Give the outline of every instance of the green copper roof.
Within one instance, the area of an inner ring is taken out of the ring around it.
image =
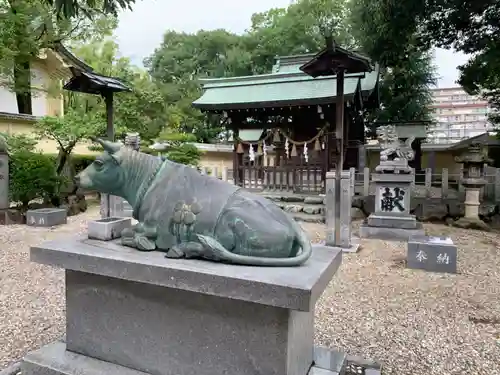
[[[336,92],[336,76],[330,76],[313,78],[297,70],[300,64],[289,64],[285,70],[269,74],[229,78],[209,79],[202,80],[204,93],[200,98],[193,102],[193,106],[200,109],[211,110],[264,107],[329,103],[335,102]],[[353,94],[362,90],[369,94],[375,87],[378,80],[378,68],[369,73],[346,74],[344,84],[344,92],[347,100],[352,99]]]

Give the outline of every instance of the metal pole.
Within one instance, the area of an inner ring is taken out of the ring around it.
[[[344,126],[344,69],[339,69],[336,78],[336,96],[337,100],[336,105],[336,129],[337,155],[335,177],[335,206],[335,246],[340,247],[341,245],[340,234],[340,226],[341,206],[340,202],[341,198],[341,175],[343,167],[343,148]]]
[[[107,137],[109,141],[114,142],[115,135],[113,123],[113,93],[110,92],[105,94],[106,116],[107,114]]]
[[[107,126],[106,131],[107,137],[109,141],[114,142],[115,138],[115,135],[113,121],[113,92],[106,92],[105,97],[106,114],[107,120]],[[105,206],[106,208],[105,213],[106,217],[111,217],[112,211],[111,206],[112,200],[110,195],[106,193],[105,199],[106,203]]]

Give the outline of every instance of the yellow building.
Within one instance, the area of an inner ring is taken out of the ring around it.
[[[62,94],[62,86],[65,81],[72,77],[71,69],[74,61],[80,61],[75,58],[73,62],[61,53],[56,50],[44,49],[40,53],[34,60],[31,65],[32,99],[32,114],[27,114],[19,113],[15,93],[9,90],[5,82],[0,82],[0,132],[11,134],[19,134],[34,135],[33,126],[36,122],[38,118],[45,116],[60,116],[64,115],[64,102]],[[50,140],[41,140],[38,144],[37,148],[46,153],[50,153],[54,154],[58,153],[57,142]],[[86,143],[76,145],[75,153],[86,154],[93,153],[88,148]]]

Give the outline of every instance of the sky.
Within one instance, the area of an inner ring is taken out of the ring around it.
[[[249,1],[235,0],[136,0],[137,2],[133,7],[133,11],[125,11],[120,14],[118,27],[116,35],[120,48],[121,55],[130,57],[134,63],[140,65],[145,57],[149,57],[161,43],[164,32],[169,29],[177,31],[192,32],[202,29],[208,30],[222,28],[235,33],[243,33],[250,25],[250,18],[253,13],[262,12],[274,7],[287,7],[292,0],[253,0]],[[438,68],[438,74],[439,78],[438,87],[455,87],[458,74],[456,67],[466,62],[466,55],[453,51],[438,49],[435,52],[435,64]]]

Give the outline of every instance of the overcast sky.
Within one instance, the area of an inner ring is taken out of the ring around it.
[[[194,32],[200,29],[207,30],[221,28],[237,33],[243,33],[249,26],[252,13],[265,11],[273,7],[284,7],[290,4],[291,0],[252,0],[248,1],[238,0],[136,0],[133,10],[124,12],[120,15],[120,22],[116,34],[122,55],[130,57],[134,63],[141,64],[143,59],[151,55],[155,48],[159,46],[164,32],[169,29],[187,32]],[[438,67],[438,73],[440,77],[439,86],[444,87],[456,86],[457,74],[456,66],[466,62],[466,57],[462,54],[453,51],[437,50],[435,54],[435,63]]]

